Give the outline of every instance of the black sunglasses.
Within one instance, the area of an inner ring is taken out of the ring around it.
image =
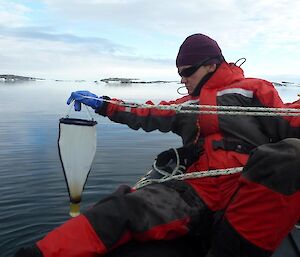
[[[217,57],[210,57],[205,59],[200,63],[184,69],[180,71],[178,71],[179,76],[184,77],[186,78],[191,76],[202,66],[207,62],[212,59],[219,59],[219,56],[215,56]]]

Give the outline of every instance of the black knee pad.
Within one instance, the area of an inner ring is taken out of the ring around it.
[[[296,192],[300,189],[300,140],[295,138],[289,138],[276,143],[266,144],[259,147],[252,151],[249,159],[241,175],[249,180],[263,185],[275,191],[285,195],[290,195]]]
[[[112,247],[120,238],[123,232],[123,229],[128,220],[129,214],[129,208],[126,201],[124,200],[126,195],[130,193],[131,191],[130,187],[126,186],[120,186],[114,193],[96,203],[92,208],[88,210],[83,214],[88,220],[92,226],[96,233],[103,242],[107,248]]]

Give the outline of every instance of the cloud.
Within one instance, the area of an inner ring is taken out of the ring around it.
[[[170,77],[170,73],[175,74],[172,60],[161,58],[156,59],[150,56],[140,56],[134,47],[119,43],[97,35],[93,36],[89,36],[78,33],[65,32],[61,33],[57,31],[65,29],[56,29],[53,24],[46,26],[32,26],[31,21],[26,18],[27,14],[33,12],[28,8],[17,5],[21,12],[13,12],[16,14],[11,16],[11,22],[4,22],[0,27],[0,48],[6,50],[1,53],[2,62],[0,63],[1,73],[16,73],[22,75],[50,78],[60,78],[69,79],[73,78],[82,79],[98,79],[111,76],[136,77],[143,78],[158,77]],[[0,2],[1,9],[11,10],[7,6]],[[10,5],[10,7],[16,7],[16,5]]]
[[[7,37],[17,38],[21,39],[30,40],[42,40],[50,42],[62,42],[66,43],[73,44],[89,45],[94,46],[93,50],[97,50],[97,52],[108,53],[129,53],[133,51],[133,49],[119,44],[114,43],[104,38],[96,37],[87,37],[79,36],[69,33],[65,33],[63,34],[52,32],[53,33],[45,32],[51,30],[51,28],[45,27],[12,27],[14,28],[8,27],[0,26],[0,35]]]
[[[108,77],[135,77],[144,79],[159,78],[171,78],[175,73],[167,59],[160,62],[156,60],[137,58],[129,56],[122,56],[109,52],[101,52],[91,51],[86,48],[85,44],[77,44],[61,41],[51,41],[40,39],[22,38],[14,37],[10,38],[0,38],[0,49],[7,49],[2,52],[0,67],[1,73],[11,73],[28,76],[40,77],[50,79],[80,79],[97,80]]]
[[[30,9],[23,5],[8,1],[1,0],[0,3],[0,25],[8,24],[11,26],[19,26],[24,24],[28,22],[28,17],[27,19],[26,15],[29,11],[30,13]]]
[[[154,31],[164,34],[175,35],[181,38],[191,33],[200,32],[208,33],[222,41],[226,46],[234,44],[246,44],[255,37],[263,35],[264,41],[269,44],[274,43],[275,38],[277,45],[285,41],[293,42],[300,37],[298,33],[290,33],[300,28],[300,3],[283,0],[273,0],[275,1],[263,0],[254,2],[246,0],[213,0],[200,2],[196,0],[185,1],[177,0],[172,1],[156,0],[149,1],[143,0],[103,1],[97,0],[91,1],[75,0],[45,0],[45,2],[52,11],[70,20],[89,20],[94,22],[115,24],[119,26],[128,26],[145,33]]]
[[[46,0],[40,1],[38,10],[28,4],[20,4],[0,0],[0,49],[7,49],[1,53],[2,59],[7,61],[6,72],[16,67],[21,71],[46,73],[47,69],[54,75],[60,76],[64,74],[71,75],[73,71],[76,76],[84,76],[93,77],[92,73],[99,75],[99,71],[113,76],[119,72],[138,78],[138,74],[150,76],[177,77],[174,61],[179,46],[185,37],[193,33],[200,32],[207,34],[216,39],[222,48],[227,60],[235,60],[240,57],[247,57],[248,61],[245,67],[253,74],[289,74],[296,73],[299,66],[300,54],[299,50],[300,30],[300,2],[292,2],[285,0],[262,0],[254,2],[247,0],[214,0],[199,2],[199,0],[181,1],[154,0],[150,1],[142,0]],[[278,62],[292,64],[287,66]]]

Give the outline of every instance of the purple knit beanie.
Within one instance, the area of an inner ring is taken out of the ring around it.
[[[212,57],[220,57],[218,58],[212,59],[206,62],[206,64],[215,64],[220,63],[223,58],[221,50],[216,41],[205,35],[201,34],[193,34],[186,38],[180,47],[176,60],[176,66],[178,67],[188,65],[195,65],[200,63],[206,59]]]

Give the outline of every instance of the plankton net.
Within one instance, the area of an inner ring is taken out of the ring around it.
[[[80,208],[81,196],[90,171],[91,167],[96,151],[97,141],[96,126],[97,122],[93,120],[89,120],[69,118],[61,118],[59,121],[59,133],[58,144],[59,154],[70,198],[70,215],[73,217],[80,215]]]

